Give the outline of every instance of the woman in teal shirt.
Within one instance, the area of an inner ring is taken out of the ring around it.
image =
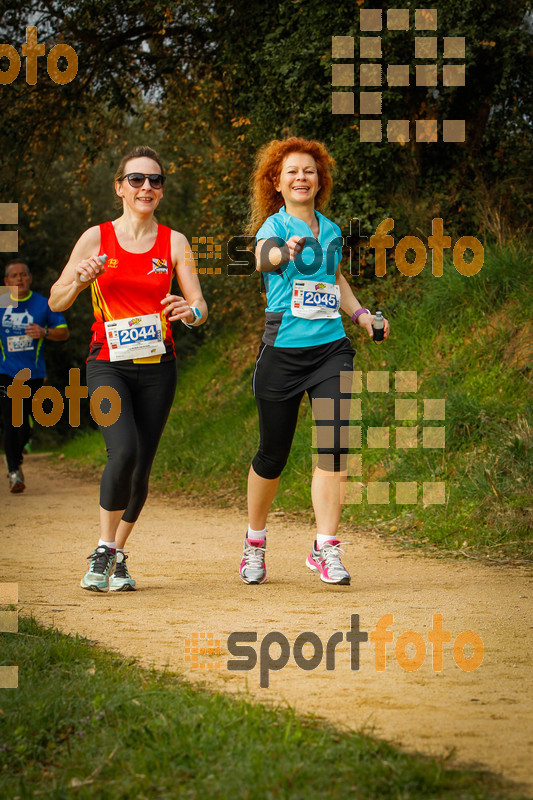
[[[373,315],[357,301],[339,266],[342,256],[342,238],[340,228],[319,212],[327,206],[332,186],[331,172],[334,162],[321,143],[296,137],[272,141],[259,152],[254,173],[250,229],[256,238],[256,265],[264,276],[267,294],[266,325],[253,376],[253,389],[259,413],[260,444],[250,469],[248,483],[249,522],[240,569],[241,580],[252,585],[265,582],[266,519],[291,448],[301,399],[307,390],[317,426],[318,463],[312,477],[311,492],[318,534],[305,564],[329,584],[350,584],[350,575],[341,562],[337,530],[340,518],[348,448],[349,403],[354,351],[344,331],[339,310],[343,310],[372,337]],[[386,320],[384,335],[388,336],[389,326]]]

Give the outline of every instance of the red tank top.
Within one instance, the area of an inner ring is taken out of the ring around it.
[[[109,350],[105,330],[105,321],[156,313],[161,316],[163,337],[166,349],[164,354],[147,358],[135,359],[133,363],[156,363],[175,358],[171,326],[166,316],[162,315],[161,301],[170,291],[173,270],[170,245],[171,229],[159,224],[156,240],[150,251],[142,253],[132,253],[123,249],[118,242],[112,221],[100,224],[101,244],[99,253],[108,255],[104,272],[91,285],[92,302],[95,319],[91,329],[93,333],[88,359],[109,360]]]

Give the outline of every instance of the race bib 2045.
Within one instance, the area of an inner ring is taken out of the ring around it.
[[[339,310],[340,306],[340,289],[338,285],[306,280],[294,280],[291,304],[291,311],[294,316],[309,319],[336,318],[340,316]]]

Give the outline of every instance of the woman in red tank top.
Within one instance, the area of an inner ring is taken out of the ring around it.
[[[189,327],[203,324],[207,317],[207,308],[194,267],[194,257],[185,235],[157,223],[154,213],[162,198],[165,179],[163,166],[157,153],[149,147],[135,147],[122,159],[114,179],[115,192],[122,204],[122,215],[117,219],[90,228],[80,237],[60,277],[52,287],[49,304],[53,311],[62,311],[70,307],[84,289],[91,288],[94,320],[87,364],[87,380],[90,396],[101,387],[120,398],[120,413],[113,424],[99,426],[106,444],[107,458],[100,485],[100,540],[90,558],[90,567],[80,582],[83,589],[99,592],[135,590],[135,582],[127,568],[124,546],[146,500],[150,470],[173,399],[176,382],[176,363],[170,322],[180,320]],[[179,282],[181,295],[170,294],[173,274]],[[101,415],[112,413],[102,399]]]

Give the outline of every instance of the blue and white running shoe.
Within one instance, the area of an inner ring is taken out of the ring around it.
[[[109,591],[135,591],[135,586],[136,582],[129,573],[126,563],[128,556],[121,551],[118,551],[116,555],[116,561],[114,573],[109,577]]]
[[[93,553],[88,557],[91,561],[90,567],[81,580],[81,588],[91,591],[98,592],[108,592],[110,576],[115,565],[116,559],[116,553],[104,545],[100,545],[95,548]]]

